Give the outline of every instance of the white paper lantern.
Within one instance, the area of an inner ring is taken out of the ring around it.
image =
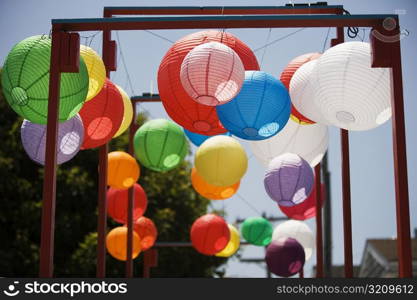
[[[309,119],[318,123],[325,124],[329,124],[326,120],[322,115],[314,100],[315,87],[313,79],[314,69],[318,60],[314,60],[306,63],[299,67],[298,69],[294,74],[290,82],[290,87],[289,89],[291,101],[293,105],[301,114]]]
[[[272,159],[287,152],[297,154],[306,160],[313,167],[319,163],[327,150],[329,137],[328,132],[328,126],[320,124],[303,125],[291,119],[290,119],[282,130],[276,135],[268,139],[260,141],[252,141],[249,143],[255,157],[266,167]]]
[[[181,82],[186,92],[196,101],[202,104],[213,106],[220,105],[228,102],[234,98],[239,92],[242,86],[244,80],[245,72],[243,64],[241,60],[235,51],[229,47],[221,43],[215,42],[210,42],[199,45],[188,53],[182,62],[180,76]]]
[[[350,130],[366,130],[374,128],[386,122],[391,116],[391,95],[390,68],[371,68],[371,48],[369,43],[359,42],[356,41],[343,43],[328,49],[317,61],[314,71],[314,76],[313,84],[315,91],[314,100],[319,109],[328,122],[335,126]]]
[[[312,255],[313,251],[315,247],[315,238],[313,233],[311,229],[303,222],[295,220],[290,220],[282,223],[276,226],[273,232],[272,240],[274,241],[283,238],[293,238],[297,240],[303,247],[305,251],[305,255],[306,261],[310,259]]]

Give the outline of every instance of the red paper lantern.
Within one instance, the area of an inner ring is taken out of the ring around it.
[[[211,30],[197,32],[186,36],[175,43],[168,51],[162,60],[158,72],[158,85],[159,93],[165,109],[171,118],[176,122],[188,130],[197,133],[207,135],[214,135],[227,132],[221,124],[217,116],[216,110],[212,107],[198,103],[190,97],[184,89],[181,82],[180,75],[181,65],[186,55],[195,47],[201,44],[209,42],[221,42],[234,50],[240,58],[244,66],[245,70],[259,70],[259,66],[255,56],[251,49],[241,41],[230,33],[218,31]]]
[[[150,219],[146,217],[143,216],[139,218],[134,222],[134,230],[139,236],[141,241],[141,245],[142,251],[145,251],[153,246],[157,238],[157,233],[158,235],[157,229],[153,221]]]
[[[280,209],[288,218],[303,221],[312,218],[316,216],[316,189],[314,184],[311,194],[307,197],[305,201],[299,204],[292,206],[283,206],[277,205]],[[324,202],[325,196],[325,186],[323,183],[321,186],[321,197],[320,206],[322,207]]]
[[[128,203],[128,189],[117,189],[110,187],[107,192],[108,210],[108,215],[116,221],[116,222],[124,224],[127,223]],[[135,220],[142,216],[145,212],[147,207],[147,197],[145,192],[139,184],[135,183],[133,186],[134,190],[134,202],[133,219]]]
[[[308,53],[297,57],[290,61],[281,74],[280,80],[289,91],[289,89],[291,79],[294,74],[303,64],[316,59],[322,55],[319,53]],[[314,124],[315,122],[305,117],[292,105],[291,112],[291,117],[295,118],[298,121],[303,122],[309,124]]]
[[[123,119],[124,113],[124,106],[122,96],[117,88],[110,80],[106,79],[104,86],[98,94],[90,100],[85,103],[79,113],[82,119],[85,131],[83,144],[82,144],[81,149],[86,149],[98,147],[105,144],[112,139],[112,138],[118,130]]]
[[[190,234],[193,247],[199,252],[206,255],[213,255],[223,250],[227,245],[230,239],[230,231],[226,222],[222,217],[212,214],[207,214],[198,218],[192,225]]]

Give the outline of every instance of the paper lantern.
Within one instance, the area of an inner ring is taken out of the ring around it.
[[[245,74],[244,66],[241,60],[234,50],[224,44],[217,42],[209,42],[196,47],[188,53],[182,62],[180,76],[181,82],[185,90],[191,98],[201,104],[212,106],[220,105],[228,102],[238,94],[242,86]]]
[[[297,57],[290,61],[288,65],[284,69],[280,76],[280,80],[289,91],[290,88],[290,82],[295,72],[304,64],[308,62],[317,59],[322,55],[319,53],[308,53]],[[292,105],[291,110],[291,116],[295,118],[295,120],[302,124],[313,124],[314,122],[307,118],[303,115]]]
[[[170,117],[177,123],[189,130],[200,134],[213,135],[227,132],[220,123],[215,110],[211,107],[204,105],[198,103],[191,98],[184,89],[180,77],[180,73],[181,65],[186,55],[194,48],[199,45],[213,41],[222,43],[233,49],[239,56],[246,70],[259,70],[259,66],[254,54],[247,45],[231,34],[227,32],[208,30],[190,34],[179,40],[170,48],[162,60],[158,72],[158,88],[161,99],[165,109]]]
[[[386,122],[391,116],[391,91],[390,68],[371,68],[371,48],[369,43],[355,41],[343,43],[328,49],[317,61],[314,73],[315,78],[314,85],[316,92],[314,99],[322,114],[328,122],[335,126],[349,130],[368,130],[376,127]]]
[[[198,218],[193,224],[190,231],[191,241],[194,248],[199,252],[206,255],[213,255],[223,250],[227,245],[230,239],[230,231],[228,226],[224,219],[219,216],[212,214],[207,214]]]
[[[195,133],[188,130],[184,128],[184,132],[187,137],[194,145],[198,147],[199,146],[206,140],[212,136],[208,136],[200,134]],[[232,135],[228,132],[224,132],[226,133],[222,133],[221,135],[231,136]]]
[[[193,168],[191,174],[191,181],[194,188],[200,195],[206,198],[213,200],[224,200],[229,198],[233,196],[237,191],[240,185],[240,181],[230,186],[225,186],[223,187],[219,186],[215,186],[208,183],[199,175],[195,168]]]
[[[89,84],[88,93],[86,97],[86,101],[90,100],[98,94],[103,87],[106,79],[106,71],[104,63],[102,59],[93,49],[89,47],[84,45],[80,45],[80,54],[84,61],[86,65],[88,72],[89,80]]]
[[[114,84],[110,80],[106,79],[104,86],[98,94],[84,105],[80,112],[81,117],[84,125],[85,133],[84,141],[80,149],[86,149],[95,148],[105,144],[112,139],[112,138],[118,130],[123,119],[124,107],[122,97],[120,93]]]
[[[329,140],[328,127],[320,124],[304,125],[291,119],[290,119],[282,130],[276,135],[266,140],[258,141],[252,141],[249,143],[253,154],[264,166],[268,166],[271,160],[277,156],[286,153],[294,153],[304,158],[310,165],[312,167],[316,166],[322,159],[327,150]]]
[[[15,45],[8,55],[4,64],[1,77],[3,90],[6,99],[14,111],[22,117],[34,123],[43,124],[47,124],[47,117],[49,90],[49,77],[51,46],[51,39],[46,35],[34,36],[27,38]],[[59,105],[59,122],[63,122],[70,119],[76,115],[82,107],[88,91],[89,82],[87,69],[83,59],[80,58],[78,73],[61,73]]]
[[[77,115],[69,120],[59,124],[58,127],[57,152],[57,164],[61,164],[70,160],[78,153],[84,136],[84,128],[80,117]],[[47,125],[33,123],[27,120],[24,120],[21,127],[21,138],[24,150],[32,160],[42,165],[45,165],[46,141],[46,129]]]
[[[134,231],[137,233],[141,240],[141,247],[142,251],[145,251],[152,247],[155,243],[158,234],[157,229],[154,223],[151,219],[150,219],[143,216],[134,221]]]
[[[220,120],[223,125],[231,134],[247,140],[261,140],[269,138],[278,133],[284,127],[288,120],[290,115],[290,98],[287,90],[282,83],[271,75],[261,71],[245,71],[245,79],[242,88],[238,95],[231,101],[223,105],[217,106],[216,109]]]
[[[269,271],[278,276],[283,277],[289,277],[294,275],[300,272],[303,268],[305,261],[305,254],[303,248],[298,241],[292,238],[282,238],[277,240],[272,241],[268,246],[266,250],[266,254],[265,258],[267,266]]]
[[[249,217],[243,222],[241,230],[243,238],[249,243],[254,245],[261,246],[266,246],[271,242],[273,229],[270,222],[264,218],[260,217]]]
[[[315,185],[313,185],[313,189],[309,196],[308,196],[306,200],[299,204],[290,207],[286,206],[282,206],[278,205],[280,209],[288,218],[301,221],[306,220],[312,218],[316,216],[316,192]],[[323,183],[321,186],[321,195],[322,197],[320,203],[320,208],[322,208],[325,197],[325,187]]]
[[[107,250],[114,258],[122,261],[126,261],[127,257],[127,241],[128,231],[127,227],[120,226],[113,229],[107,234],[106,239],[106,244]],[[140,239],[136,232],[133,232],[132,247],[132,259],[134,259],[138,256],[141,251]]]
[[[230,186],[240,181],[247,169],[248,160],[245,152],[242,146],[233,138],[226,136],[214,136],[205,141],[198,149],[195,155],[194,164],[199,175],[208,183],[215,186]]]
[[[313,188],[314,180],[314,174],[310,164],[297,154],[289,153],[285,153],[273,159],[270,163],[265,176],[264,181],[265,189],[270,198],[277,202],[280,206],[291,206],[302,203],[310,194]]]
[[[134,147],[136,156],[142,165],[154,171],[165,172],[175,168],[183,161],[188,151],[188,147],[183,130],[177,124],[165,119],[156,119],[147,122],[138,129],[134,137]]]
[[[228,227],[230,231],[230,239],[228,243],[225,248],[221,251],[215,254],[215,256],[220,257],[229,257],[236,253],[239,248],[240,244],[240,236],[239,232],[233,225],[229,224],[228,223]]]
[[[129,127],[132,121],[133,117],[133,108],[132,103],[130,98],[127,94],[120,86],[116,85],[116,86],[118,90],[122,96],[124,108],[124,113],[122,121],[120,126],[118,130],[113,137],[114,138],[119,136],[126,131]]]
[[[305,253],[305,257],[306,261],[309,260],[312,255],[313,251],[315,247],[315,238],[313,233],[309,227],[303,222],[294,220],[290,220],[282,223],[275,227],[272,237],[273,242],[282,238],[292,238],[296,240],[303,246]]]
[[[122,224],[127,223],[128,219],[128,189],[117,189],[110,187],[107,192],[107,199],[108,215],[115,221]],[[142,187],[138,184],[136,182],[133,186],[134,190],[134,195],[133,220],[136,220],[144,214],[147,208],[147,204],[148,202],[146,194]]]
[[[108,185],[114,188],[119,189],[126,189],[131,187],[138,180],[140,173],[140,169],[138,164],[134,158],[130,155],[124,152],[120,151],[116,151],[108,153],[108,170],[107,181]]]
[[[292,106],[301,114],[308,119],[321,124],[328,124],[328,121],[325,119],[315,101],[315,91],[314,70],[318,60],[313,60],[302,65],[294,74],[291,80],[289,89]]]

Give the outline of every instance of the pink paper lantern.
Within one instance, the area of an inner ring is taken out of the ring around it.
[[[181,67],[180,76],[181,82],[185,90],[191,98],[201,104],[212,106],[220,105],[228,102],[234,98],[239,92],[242,86],[245,76],[245,72],[243,64],[237,53],[231,48],[219,42],[209,42],[196,47],[187,54],[182,63]]]

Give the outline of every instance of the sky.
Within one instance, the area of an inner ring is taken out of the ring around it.
[[[391,120],[378,128],[368,131],[350,133],[350,149],[353,244],[353,258],[355,265],[360,263],[366,240],[372,238],[395,238],[396,232]],[[9,50],[21,40],[30,36],[50,33],[51,19],[60,18],[102,17],[103,6],[209,6],[254,5],[254,1],[241,0],[227,1],[212,0],[152,1],[126,0],[74,0],[70,1],[52,0],[0,0],[0,26],[1,30],[0,61],[2,66]],[[399,14],[401,28],[410,32],[401,41],[408,160],[409,192],[412,235],[417,225],[417,155],[417,135],[413,133],[417,125],[417,103],[414,98],[417,93],[416,77],[417,63],[415,56],[417,45],[416,1],[362,0],[339,1],[327,1],[333,5],[342,5],[352,14]],[[153,32],[135,31],[113,32],[113,39],[118,40],[118,70],[111,75],[112,81],[120,85],[131,95],[140,95],[144,92],[157,93],[157,70],[162,57],[174,41],[195,30],[162,30]],[[264,212],[269,216],[284,216],[267,195],[263,187],[264,167],[252,156],[247,141],[239,140],[245,148],[249,157],[249,167],[238,193],[240,197],[235,196],[222,202],[214,202],[211,209],[224,208],[226,212],[226,220],[233,224],[236,219],[259,215]],[[308,28],[255,52],[262,70],[278,77],[288,62],[295,57],[308,52],[319,52],[329,47],[329,41],[325,44],[327,28],[312,29]],[[343,264],[343,230],[340,145],[339,129],[331,127],[328,154],[331,177],[333,264]],[[297,30],[295,29],[265,29],[235,29],[227,30],[249,45],[254,50]],[[242,263],[235,257],[230,259],[226,267],[226,276],[239,277],[266,277],[265,265]],[[80,42],[87,43],[101,54],[101,35],[94,32],[83,32]],[[139,106],[148,112],[151,118],[169,118],[160,103],[151,103]],[[246,245],[241,252],[243,258],[264,258],[264,248]],[[315,263],[315,253],[305,266],[305,276],[311,276],[312,267]],[[287,1],[256,1],[256,5],[284,5]],[[369,30],[361,30],[356,40],[369,41]],[[315,232],[315,219],[305,222]],[[332,28],[329,40],[336,34]],[[345,35],[346,42],[352,40]],[[306,3],[303,1],[292,1],[296,3]]]

